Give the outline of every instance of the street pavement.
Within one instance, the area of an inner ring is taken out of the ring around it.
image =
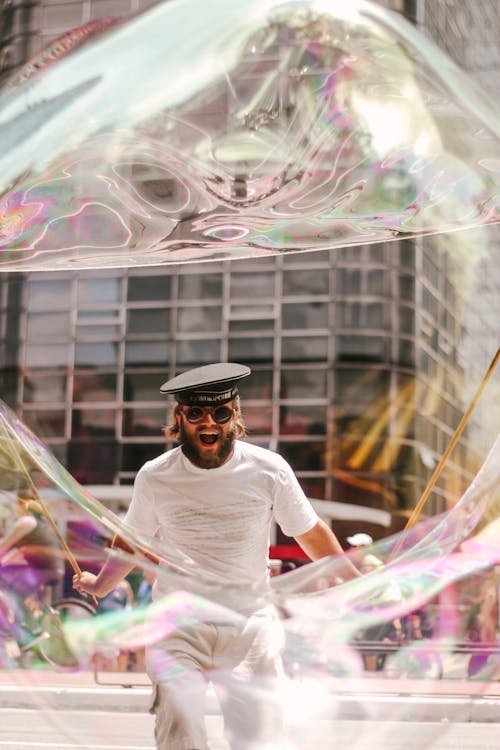
[[[342,720],[386,720],[432,722],[500,722],[500,682],[485,682],[460,679],[420,680],[383,677],[378,673],[367,673],[361,678],[337,678],[329,683],[329,695],[316,699],[323,702],[319,714]],[[0,671],[0,704],[1,708],[52,709],[67,711],[109,711],[133,713],[148,713],[151,691],[149,680],[145,674],[127,673],[59,672],[43,668],[27,670]],[[291,691],[286,700],[290,703],[297,701],[303,710],[303,698],[314,693],[314,683],[304,683],[291,681]],[[207,715],[217,716],[220,711],[215,694],[209,689],[207,697]]]

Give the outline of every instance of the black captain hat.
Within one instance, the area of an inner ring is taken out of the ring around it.
[[[169,380],[160,387],[161,394],[173,394],[174,398],[180,403],[188,405],[205,405],[210,406],[225,403],[234,399],[238,392],[237,384],[239,380],[248,376],[251,372],[249,367],[234,363],[217,363],[191,369]]]

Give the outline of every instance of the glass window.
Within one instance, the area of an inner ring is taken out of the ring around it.
[[[150,460],[162,454],[166,448],[166,444],[164,440],[163,442],[149,443],[126,444],[122,446],[123,455],[121,470],[127,472],[132,472],[136,473],[146,461]]]
[[[328,327],[328,302],[308,302],[298,303],[290,304],[283,304],[282,309],[282,325],[283,329],[305,329],[324,328]]]
[[[397,362],[401,365],[414,366],[416,361],[415,346],[414,340],[403,339],[399,338],[397,342]]]
[[[341,335],[337,337],[337,355],[339,359],[348,358],[363,359],[379,361],[385,361],[387,354],[387,339],[380,336],[371,336],[351,335],[349,336]]]
[[[299,362],[307,360],[326,360],[328,349],[328,340],[327,336],[319,337],[310,336],[312,337],[283,337],[282,342],[282,361],[295,361]]]
[[[116,400],[117,377],[115,373],[81,372],[75,371],[73,386],[73,402],[107,402]]]
[[[106,436],[102,437],[95,435],[69,440],[67,454],[67,461],[68,469],[78,482],[82,484],[113,484],[117,473],[119,464],[120,446],[117,441]]]
[[[356,404],[362,411],[370,405],[382,402],[384,409],[388,398],[389,382],[389,370],[381,370],[364,367],[359,368],[340,368],[336,370],[334,379],[335,387],[335,400],[343,409],[346,404]]]
[[[326,433],[326,407],[321,405],[299,406],[286,404],[281,406],[280,411],[280,434],[285,435],[297,434],[302,435],[310,434],[323,435]]]
[[[118,344],[111,342],[91,342],[87,343],[77,343],[75,350],[75,366],[116,366],[118,363]]]
[[[263,399],[270,400],[272,397],[272,392],[273,374],[272,370],[258,370],[252,369],[252,373],[249,377],[239,381],[238,388],[243,404],[245,410],[245,401],[248,399]],[[246,363],[252,365],[247,359]]]
[[[127,334],[141,334],[168,333],[170,326],[170,309],[154,308],[156,309],[129,309],[127,315]]]
[[[23,419],[30,429],[37,435],[44,439],[51,437],[59,437],[61,438],[65,436],[65,410],[59,409],[49,409],[39,410],[23,409]]]
[[[253,298],[274,297],[275,293],[275,274],[267,272],[249,273],[239,273],[233,272],[231,275],[231,299],[242,298]]]
[[[124,390],[123,401],[157,401],[163,398],[159,391],[160,386],[168,379],[168,374],[165,368],[165,373],[136,372],[133,370],[126,370],[124,382]]]
[[[415,302],[415,277],[413,276],[400,274],[399,277],[399,298],[406,301]]]
[[[177,312],[177,330],[180,332],[190,332],[219,331],[221,327],[221,321],[222,309],[219,307],[211,307],[206,306],[200,307],[179,308]]]
[[[361,269],[357,268],[352,269],[350,268],[338,268],[336,275],[336,294],[361,294]]]
[[[150,276],[130,276],[128,279],[127,298],[129,302],[138,302],[145,301],[149,302],[169,300],[171,296],[171,277],[163,275],[154,275]]]
[[[69,354],[67,344],[45,344],[41,345],[27,344],[25,350],[26,366],[32,368],[45,368],[64,367],[67,365],[67,361]]]
[[[35,280],[31,278],[28,283],[28,306],[30,310],[41,309],[63,309],[68,310],[71,306],[71,282],[69,279]]]
[[[404,334],[415,334],[415,312],[414,308],[400,305],[399,308],[399,331]]]
[[[250,361],[255,361],[260,362],[273,360],[274,344],[274,339],[267,337],[261,337],[259,338],[230,338],[228,349],[228,357],[229,361],[245,362]]]
[[[324,460],[326,445],[324,441],[316,442],[280,442],[278,446],[278,453],[284,457],[295,471],[319,471],[324,469]]]
[[[112,407],[102,406],[96,406],[91,408],[81,409],[74,409],[72,413],[72,435],[75,437],[80,437],[84,435],[96,437],[114,435],[117,415],[117,409]]]
[[[142,436],[161,437],[163,434],[162,429],[167,423],[166,407],[153,408],[143,407],[135,407],[124,411],[123,422],[123,435],[128,436]]]
[[[39,339],[47,340],[62,337],[69,337],[71,333],[70,322],[70,313],[65,311],[50,313],[28,313],[27,322],[27,340]]]
[[[371,269],[367,271],[367,286],[364,291],[369,294],[378,295],[385,295],[389,278],[389,274],[383,269]]]
[[[121,331],[120,325],[79,325],[76,329],[76,338],[80,340],[115,340],[120,337]]]
[[[379,302],[372,303],[366,302],[338,302],[335,306],[335,312],[337,320],[337,325],[342,328],[385,328],[388,323],[388,307],[385,303]]]
[[[213,339],[199,339],[187,341],[177,341],[176,354],[176,362],[180,365],[190,365],[194,366],[219,361],[220,359],[220,341],[217,337]]]
[[[125,364],[130,365],[134,364],[141,366],[141,365],[156,364],[166,366],[170,360],[170,355],[171,347],[168,341],[127,341],[125,348]]]
[[[231,320],[229,324],[229,330],[230,334],[236,334],[239,332],[252,332],[256,333],[262,331],[272,332],[274,329],[274,324],[275,322],[273,318],[262,319],[258,318],[257,319],[245,320]]]
[[[322,398],[326,397],[327,387],[327,370],[307,370],[282,370],[281,377],[281,391],[280,395],[282,399],[293,399]]]
[[[42,374],[38,372],[29,372],[24,379],[24,401],[29,403],[46,402],[64,402],[66,391],[66,376],[61,373]]]
[[[327,269],[303,269],[305,270],[283,271],[283,296],[291,295],[328,294],[329,290],[329,274]]]
[[[78,284],[78,305],[82,307],[93,306],[97,304],[111,304],[116,303],[120,300],[121,284],[121,278],[111,277],[94,277],[92,278],[80,278]]]
[[[270,404],[263,406],[245,406],[243,403],[243,414],[245,423],[250,433],[254,435],[259,434],[267,435],[272,433],[272,405]]]
[[[184,299],[203,300],[208,298],[213,299],[220,299],[222,296],[222,274],[202,273],[194,275],[179,275],[179,299]]]

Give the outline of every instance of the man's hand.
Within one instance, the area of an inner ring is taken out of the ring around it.
[[[73,575],[73,588],[79,593],[85,595],[85,594],[94,595],[100,595],[97,584],[97,576],[91,572],[86,571]]]

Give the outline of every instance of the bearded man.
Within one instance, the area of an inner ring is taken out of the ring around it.
[[[145,464],[136,476],[131,504],[124,521],[138,532],[156,538],[165,551],[189,559],[211,581],[209,599],[221,607],[216,618],[203,621],[179,617],[171,636],[148,648],[147,665],[154,688],[155,736],[158,750],[204,750],[208,748],[204,716],[205,683],[210,680],[216,687],[224,716],[227,739],[232,750],[260,750],[282,740],[282,716],[276,686],[283,673],[281,656],[283,635],[276,610],[266,595],[269,577],[269,546],[271,522],[275,520],[286,535],[294,538],[312,560],[344,552],[331,529],[316,514],[287,462],[279,454],[244,441],[245,432],[237,386],[240,380],[250,375],[249,367],[233,363],[216,363],[187,371],[164,383],[160,390],[175,397],[172,423],[165,431],[166,435],[180,444]],[[81,592],[104,597],[134,565],[107,561],[98,576],[85,572],[74,577],[74,587]],[[168,578],[159,572],[154,591],[154,599],[168,593]],[[345,566],[350,576],[359,574],[346,558]]]

